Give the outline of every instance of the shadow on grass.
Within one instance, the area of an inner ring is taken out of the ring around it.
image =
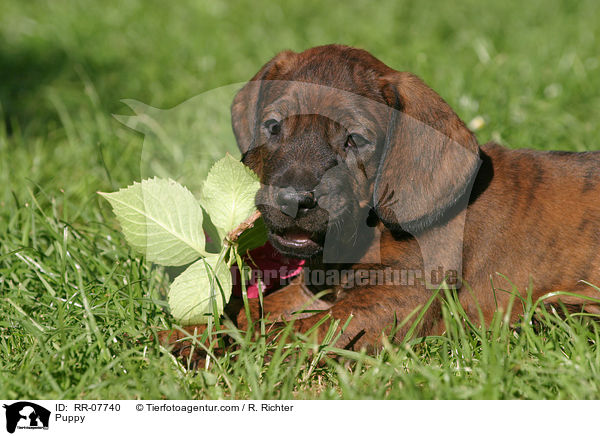
[[[35,120],[47,120],[52,117],[57,117],[50,110],[49,104],[43,98],[43,89],[68,68],[69,61],[65,53],[56,49],[24,47],[15,50],[0,46],[0,99],[4,120],[8,134],[11,134],[16,127],[16,122],[20,125],[26,125]]]

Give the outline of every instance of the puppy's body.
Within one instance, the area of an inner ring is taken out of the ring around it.
[[[549,305],[558,301],[576,310],[600,313],[598,291],[583,282],[600,283],[600,204],[598,194],[600,183],[600,152],[564,153],[524,150],[510,150],[495,144],[481,146],[482,163],[471,194],[464,227],[464,242],[462,278],[467,285],[458,291],[459,300],[470,319],[479,320],[479,309],[488,323],[498,308],[506,308],[515,287],[524,296],[529,291],[534,301],[549,293],[561,291],[580,295],[584,298],[562,294],[545,299]],[[351,313],[354,319],[342,336],[338,345],[344,346],[376,348],[382,333],[389,333],[397,318],[402,319],[427,303],[432,292],[422,284],[359,286],[349,289],[344,286],[333,286],[332,296],[314,303],[314,294],[322,289],[305,285],[300,280],[265,298],[264,312],[269,313],[272,320],[292,318],[293,313],[304,308],[324,310],[335,318],[345,320]],[[389,268],[400,271],[423,271],[422,253],[417,238],[404,234],[399,236],[380,225],[382,231],[379,243],[381,262],[376,265],[357,263],[350,268],[375,270]],[[439,302],[434,301],[418,331],[420,335],[439,334],[443,332]],[[298,329],[307,329],[324,315],[316,315],[306,318],[296,314]],[[521,313],[521,306],[518,301],[512,309],[512,319],[516,320]],[[242,326],[246,324],[245,316],[241,313],[237,321]],[[396,337],[401,338],[407,329],[401,329]],[[316,261],[316,268],[324,267]]]
[[[301,279],[264,298],[264,313],[273,321],[297,317],[295,328],[306,332],[327,313],[343,322],[352,314],[352,320],[336,344],[341,347],[378,347],[382,336],[394,330],[396,339],[403,339],[411,323],[395,328],[403,319],[414,318],[421,308],[429,306],[416,332],[421,335],[442,333],[440,300],[432,298],[434,270],[439,267],[443,274],[457,268],[456,293],[467,314],[477,321],[480,309],[488,323],[498,308],[507,308],[513,286],[524,296],[530,288],[534,301],[551,292],[564,291],[577,295],[553,295],[544,300],[600,314],[599,292],[581,281],[600,284],[600,152],[572,153],[510,150],[491,143],[480,148],[473,134],[440,97],[413,75],[394,71],[364,51],[341,46],[323,46],[300,53],[285,52],[272,59],[237,95],[231,110],[234,131],[246,163],[260,176],[263,186],[256,199],[270,232],[270,242],[284,254],[307,258],[307,272],[315,271],[420,272],[418,279],[392,283],[375,274],[375,281],[340,281],[321,287]],[[229,313],[243,328],[247,322],[244,311],[230,306]],[[322,310],[316,314],[292,315],[300,309]],[[316,330],[322,340],[329,327],[327,322]],[[317,301],[315,295],[327,287],[332,292]],[[334,260],[326,259],[328,246],[333,244]],[[519,303],[512,308],[513,320],[520,314]],[[258,316],[258,302],[254,302],[252,316]]]
[[[600,282],[600,153],[562,153],[525,150],[511,150],[492,144],[482,147],[483,163],[474,187],[474,199],[467,209],[465,231],[463,278],[472,286],[487,320],[491,317],[495,309],[490,281],[491,277],[496,287],[511,291],[511,284],[495,273],[503,274],[523,294],[531,284],[534,300],[550,292],[564,291],[599,297],[599,292],[579,281]],[[583,304],[583,300],[562,296],[561,300],[566,304]],[[473,315],[472,303],[464,292],[460,299]],[[598,313],[598,306],[588,301],[586,309]],[[507,301],[507,293],[496,293],[501,301]]]

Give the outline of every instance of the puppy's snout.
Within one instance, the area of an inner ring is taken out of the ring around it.
[[[276,196],[276,200],[282,212],[291,217],[295,217],[300,213],[304,213],[313,208],[318,204],[315,198],[314,191],[297,191],[292,187],[287,187],[285,188],[280,188]]]

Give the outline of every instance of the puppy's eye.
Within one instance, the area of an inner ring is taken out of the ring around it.
[[[354,147],[359,147],[359,148],[365,145],[369,144],[369,141],[360,135],[358,134],[350,134],[347,138],[345,143],[345,147],[347,148]]]
[[[273,119],[269,119],[263,123],[264,126],[271,136],[272,135],[276,135],[280,133],[281,127],[280,123],[277,120]]]

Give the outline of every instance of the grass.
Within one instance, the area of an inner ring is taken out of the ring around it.
[[[207,371],[188,371],[155,343],[149,327],[165,328],[174,324],[164,307],[165,274],[130,252],[106,203],[95,192],[111,191],[140,179],[143,170],[144,137],[119,123],[110,114],[132,114],[119,99],[135,99],[166,110],[213,88],[247,80],[277,51],[288,48],[298,50],[334,41],[366,48],[392,67],[414,71],[439,92],[467,122],[479,115],[486,121],[477,134],[481,143],[494,139],[509,147],[578,150],[598,149],[599,129],[594,115],[600,108],[599,4],[593,0],[486,3],[469,0],[456,5],[445,2],[346,2],[344,6],[328,7],[317,1],[274,5],[266,2],[186,2],[170,9],[157,1],[78,3],[59,0],[0,3],[0,109],[5,121],[0,127],[0,398],[379,398],[428,399],[599,398],[600,360],[598,325],[586,317],[560,317],[517,299],[526,309],[522,323],[511,329],[499,319],[488,331],[461,321],[460,310],[448,295],[446,309],[447,335],[412,341],[403,346],[388,346],[377,356],[352,355],[343,361],[328,361],[325,366],[312,365],[308,344],[279,350],[281,358],[264,361],[272,346],[240,337],[235,359],[228,355]],[[196,128],[193,138],[205,142],[217,156],[232,137],[223,118],[204,118],[204,126],[219,125],[204,135]],[[223,102],[218,109],[226,116],[229,102]]]

